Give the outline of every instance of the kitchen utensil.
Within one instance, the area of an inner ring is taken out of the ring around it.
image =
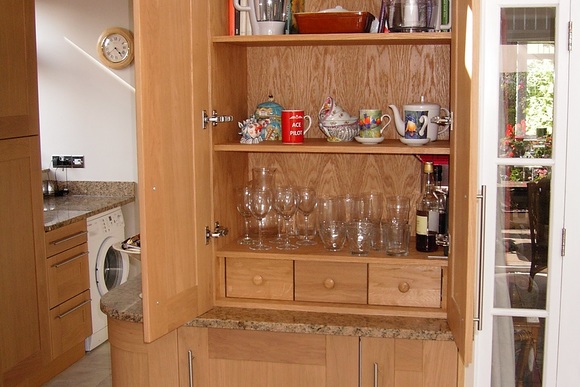
[[[245,12],[249,12],[251,26],[253,35],[276,35],[283,34],[287,17],[287,8],[288,0],[270,0],[266,1],[260,0],[248,0],[249,6],[243,6],[240,4],[240,0],[233,0],[233,5],[238,11]]]

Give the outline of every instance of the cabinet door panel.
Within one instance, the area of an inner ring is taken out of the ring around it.
[[[205,243],[205,226],[211,226],[211,178],[210,131],[202,128],[202,110],[210,111],[209,98],[210,41],[209,36],[209,1],[152,1],[134,0],[136,46],[136,90],[140,217],[143,245],[141,250],[144,329],[145,341],[150,342],[208,310],[212,304],[212,245]]]
[[[89,270],[87,244],[83,244],[70,250],[57,255],[47,260],[47,270],[49,303],[49,307],[52,308],[86,290],[89,289]]]
[[[453,86],[451,90],[451,108],[454,113],[453,129],[450,140],[451,151],[450,162],[449,230],[450,240],[448,302],[448,321],[464,363],[471,363],[473,347],[473,324],[474,308],[473,304],[474,292],[475,269],[476,233],[477,162],[478,136],[477,110],[478,54],[479,43],[478,37],[479,1],[453,1],[451,76]]]
[[[289,261],[258,259],[228,258],[226,261],[226,296],[275,300],[293,300],[294,294],[293,278],[294,279],[293,261]]]
[[[0,66],[2,73],[0,80],[0,139],[28,136],[38,134],[38,114],[36,45],[34,7],[34,1],[8,0],[2,2],[2,11],[0,15],[0,24],[2,28],[2,44],[0,52]]]

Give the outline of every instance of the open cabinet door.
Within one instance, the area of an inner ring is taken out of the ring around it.
[[[212,246],[205,244],[205,226],[211,224],[210,141],[209,131],[202,128],[202,111],[209,109],[209,61],[208,2],[191,0],[134,0],[136,52],[136,93],[139,182],[138,193],[142,247],[142,273],[144,340],[149,343],[211,308],[212,299],[211,286],[211,266]]]
[[[464,364],[471,363],[473,346],[473,328],[474,286],[476,252],[477,192],[477,117],[478,91],[477,87],[478,77],[478,30],[479,0],[458,0],[453,3],[453,20],[451,70],[452,83],[451,104],[454,115],[453,130],[451,138],[451,157],[450,186],[451,190],[449,211],[451,244],[449,261],[450,279],[448,293],[448,321]]]

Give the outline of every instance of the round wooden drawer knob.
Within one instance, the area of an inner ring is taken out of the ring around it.
[[[400,284],[399,282],[398,288],[401,293],[405,293],[409,291],[410,289],[410,285],[406,282],[401,282]]]
[[[263,282],[263,277],[260,275],[255,275],[252,280],[255,286],[256,285],[261,285]]]
[[[324,287],[327,289],[333,289],[335,285],[334,279],[328,278],[324,280]]]

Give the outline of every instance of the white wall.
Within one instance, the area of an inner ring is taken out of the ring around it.
[[[132,9],[132,0],[36,0],[36,15],[42,168],[50,168],[51,155],[85,155],[85,169],[66,169],[68,181],[137,181],[137,164],[134,83],[134,64],[122,70],[113,70],[101,65],[97,58],[97,39],[106,28],[119,26],[133,30]],[[59,180],[65,179],[65,171],[58,169],[57,174]]]

